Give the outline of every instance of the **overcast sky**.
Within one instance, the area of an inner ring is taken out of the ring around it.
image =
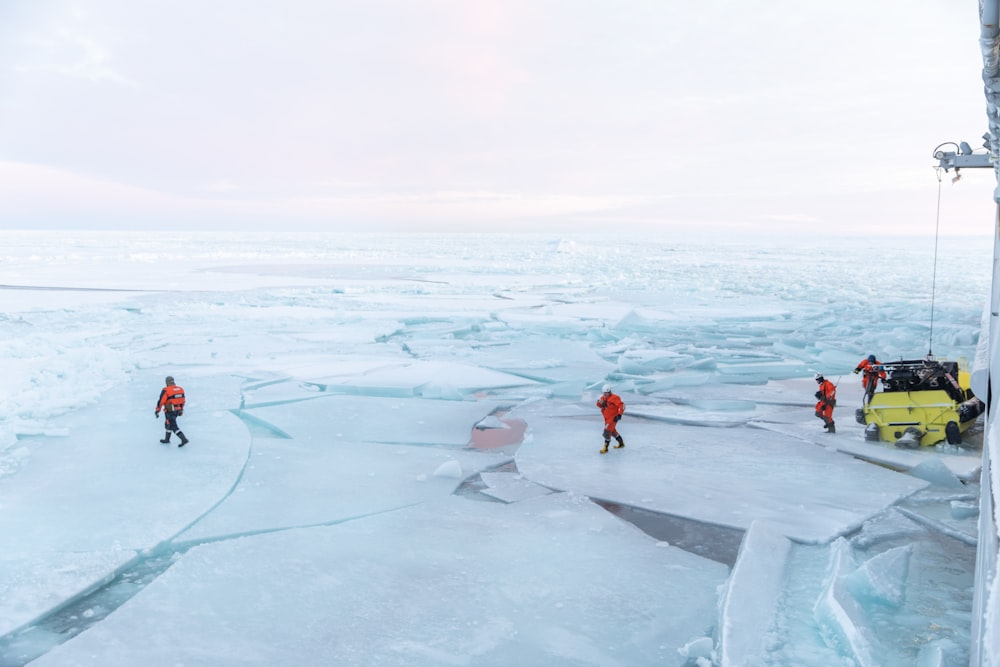
[[[293,0],[250,2],[243,0],[34,0],[0,5],[0,229],[37,228],[391,230],[555,230],[852,234],[890,230],[934,234],[938,183],[931,154],[943,141],[965,141],[978,148],[987,129],[978,43],[978,6],[976,0],[766,0],[738,4],[681,0]],[[957,185],[944,175],[941,233],[991,233],[993,172],[969,170]]]

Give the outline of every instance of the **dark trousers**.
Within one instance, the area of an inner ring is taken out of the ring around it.
[[[165,430],[176,433],[179,429],[177,422],[177,419],[180,413],[172,411],[164,411],[165,421]]]

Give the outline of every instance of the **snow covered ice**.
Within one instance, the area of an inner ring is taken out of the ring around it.
[[[880,239],[878,263],[858,260],[858,241],[724,243],[596,236],[204,234],[179,238],[117,233],[4,232],[0,261],[0,341],[6,381],[0,386],[0,665],[699,665],[967,665],[980,458],[975,428],[966,447],[942,446],[910,451],[866,441],[853,413],[863,397],[855,363],[873,351],[885,359],[921,357],[928,351],[934,238]],[[941,239],[937,269],[932,351],[941,358],[973,358],[989,281],[991,249],[987,239]],[[188,392],[181,424],[191,445],[164,445],[154,403],[168,373]],[[624,448],[601,456],[601,418],[593,402],[606,381],[625,399]],[[837,434],[825,434],[813,413],[815,370],[838,382]]]

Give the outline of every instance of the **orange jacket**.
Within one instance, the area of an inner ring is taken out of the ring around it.
[[[827,404],[833,404],[836,398],[836,388],[834,384],[827,379],[824,379],[822,383],[819,384],[819,388],[817,393],[819,402],[818,405],[826,403]]]
[[[868,360],[868,358],[865,358],[857,365],[855,371],[863,371],[863,378],[862,380],[863,386],[867,386],[870,376],[875,375],[882,380],[886,380],[886,373],[881,367],[881,362],[877,360],[873,363]]]
[[[177,385],[170,385],[162,389],[157,403],[156,412],[164,411],[173,412],[182,412],[185,405],[185,396],[183,388]]]
[[[615,416],[623,414],[625,407],[621,398],[617,395],[613,393],[601,395],[596,404],[601,410],[606,423],[612,421]]]

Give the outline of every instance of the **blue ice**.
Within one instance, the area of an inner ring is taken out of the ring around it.
[[[862,393],[853,365],[873,350],[886,358],[923,356],[928,345],[929,240],[899,240],[908,252],[888,255],[877,287],[856,271],[855,247],[848,239],[823,246],[707,244],[668,239],[483,235],[200,235],[196,242],[132,235],[17,233],[2,233],[0,346],[7,378],[0,390],[0,665],[271,664],[406,665],[956,665],[967,664],[980,464],[974,428],[965,447],[905,450],[866,441],[853,415]],[[937,277],[937,301],[950,304],[933,348],[940,358],[973,357],[991,257],[989,245],[945,240]],[[174,375],[190,397],[181,424],[192,443],[183,449],[161,444],[162,422],[151,414],[165,374]],[[594,402],[607,381],[628,406],[620,427],[627,447],[600,455],[602,423]],[[812,413],[815,370],[838,381],[837,434],[825,434]]]

